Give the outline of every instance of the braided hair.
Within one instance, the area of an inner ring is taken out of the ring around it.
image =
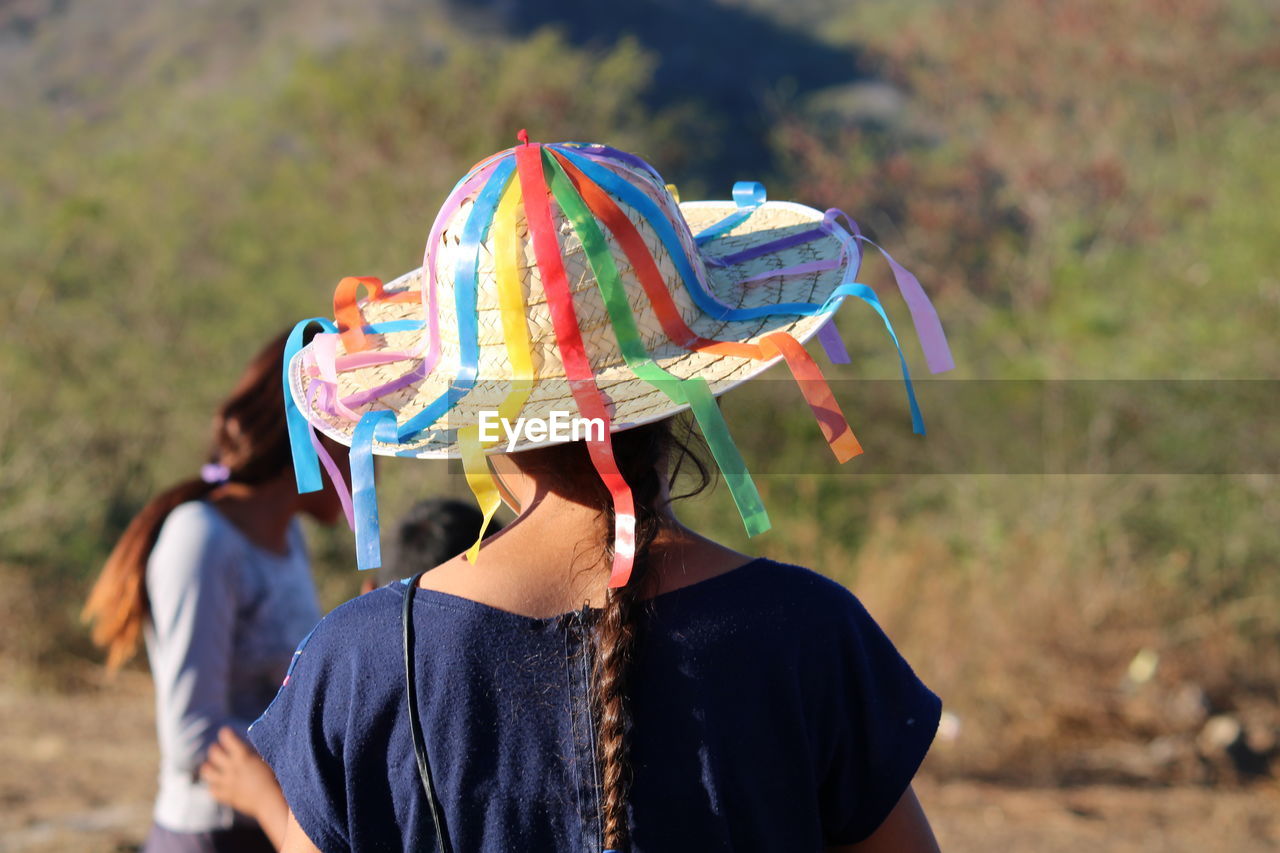
[[[641,640],[638,614],[655,582],[650,547],[669,520],[668,507],[672,501],[701,493],[713,480],[690,420],[667,419],[613,434],[613,454],[632,492],[636,515],[636,556],[629,585],[608,591],[606,603],[594,623],[591,648],[592,660],[591,706],[596,725],[597,759],[599,766],[603,847],[623,853],[629,848],[627,806],[631,778],[629,762],[629,677]],[[603,524],[601,535],[608,549],[612,545],[613,514],[612,501],[602,482],[594,481],[589,498],[600,511]],[[550,449],[582,458],[558,460],[556,467],[566,471],[591,470],[584,444],[572,443]],[[674,483],[684,470],[690,474],[689,489],[673,496]]]

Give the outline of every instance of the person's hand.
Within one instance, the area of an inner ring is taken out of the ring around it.
[[[219,731],[218,739],[210,748],[205,761],[200,770],[200,777],[206,782],[213,797],[220,802],[256,819],[263,829],[279,849],[288,813],[288,808],[273,772],[252,747],[230,728],[224,727]]]

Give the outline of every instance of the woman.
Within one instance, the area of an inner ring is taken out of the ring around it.
[[[462,552],[482,534],[483,516],[473,505],[452,499],[430,498],[418,502],[400,519],[394,535],[395,557],[362,582],[361,594],[368,594],[378,587],[415,576]],[[271,770],[249,744],[231,729],[224,727],[219,733],[217,742],[211,746],[200,772],[215,799],[256,820],[261,826],[285,827],[289,808]],[[283,833],[272,832],[270,837],[278,850],[283,841]]]
[[[289,363],[294,400],[309,422],[351,447],[359,563],[366,568],[379,560],[373,497],[372,455],[458,456],[486,515],[502,498],[518,515],[502,533],[417,579],[378,590],[334,611],[299,650],[284,687],[249,735],[281,783],[290,811],[284,850],[786,851],[835,849],[929,851],[937,847],[909,784],[934,735],[940,706],[849,592],[807,569],[750,558],[684,527],[671,512],[670,488],[682,463],[703,469],[674,435],[670,415],[690,408],[750,532],[768,529],[767,516],[712,396],[762,371],[780,357],[788,364],[838,460],[861,451],[803,342],[823,328],[843,297],[855,295],[879,309],[874,293],[856,283],[857,239],[830,214],[764,199],[762,187],[735,187],[735,202],[677,205],[656,172],[637,157],[602,146],[537,145],[524,143],[478,164],[447,199],[429,239],[425,267],[357,302],[356,285],[344,280],[335,298],[339,325]],[[928,301],[901,273],[933,368],[950,360]],[[559,429],[572,414],[583,419],[581,432]],[[492,435],[495,412],[506,436]]]
[[[332,525],[342,510],[334,488],[299,496],[293,484],[289,440],[281,416],[284,409],[280,369],[286,338],[281,335],[255,357],[215,416],[212,447],[201,477],[185,481],[156,496],[132,521],[109,557],[84,609],[85,618],[94,622],[93,639],[108,652],[108,668],[116,669],[135,654],[139,636],[143,636],[156,689],[156,711],[161,760],[154,824],[143,851],[272,850],[264,829],[280,836],[284,825],[262,827],[216,802],[197,774],[209,748],[223,726],[243,732],[274,696],[296,646],[321,616],[297,517],[301,512]]]

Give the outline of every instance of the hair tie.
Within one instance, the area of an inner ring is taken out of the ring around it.
[[[202,466],[200,473],[200,478],[206,483],[212,485],[218,485],[226,482],[230,479],[231,473],[230,469],[225,465],[218,463],[210,463]]]

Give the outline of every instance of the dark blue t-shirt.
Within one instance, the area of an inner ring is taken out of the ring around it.
[[[729,573],[655,597],[642,612],[642,640],[632,669],[629,814],[633,853],[814,851],[864,839],[878,827],[908,786],[933,739],[941,708],[852,593],[810,570],[758,559]],[[598,784],[588,699],[591,609],[546,619],[529,618],[441,592],[418,589],[414,604],[418,705],[453,851],[601,851]],[[322,851],[434,850],[434,829],[417,771],[406,710],[400,618],[406,587],[399,582],[350,601],[325,618],[300,648],[284,686],[249,736],[270,764],[301,827]]]

